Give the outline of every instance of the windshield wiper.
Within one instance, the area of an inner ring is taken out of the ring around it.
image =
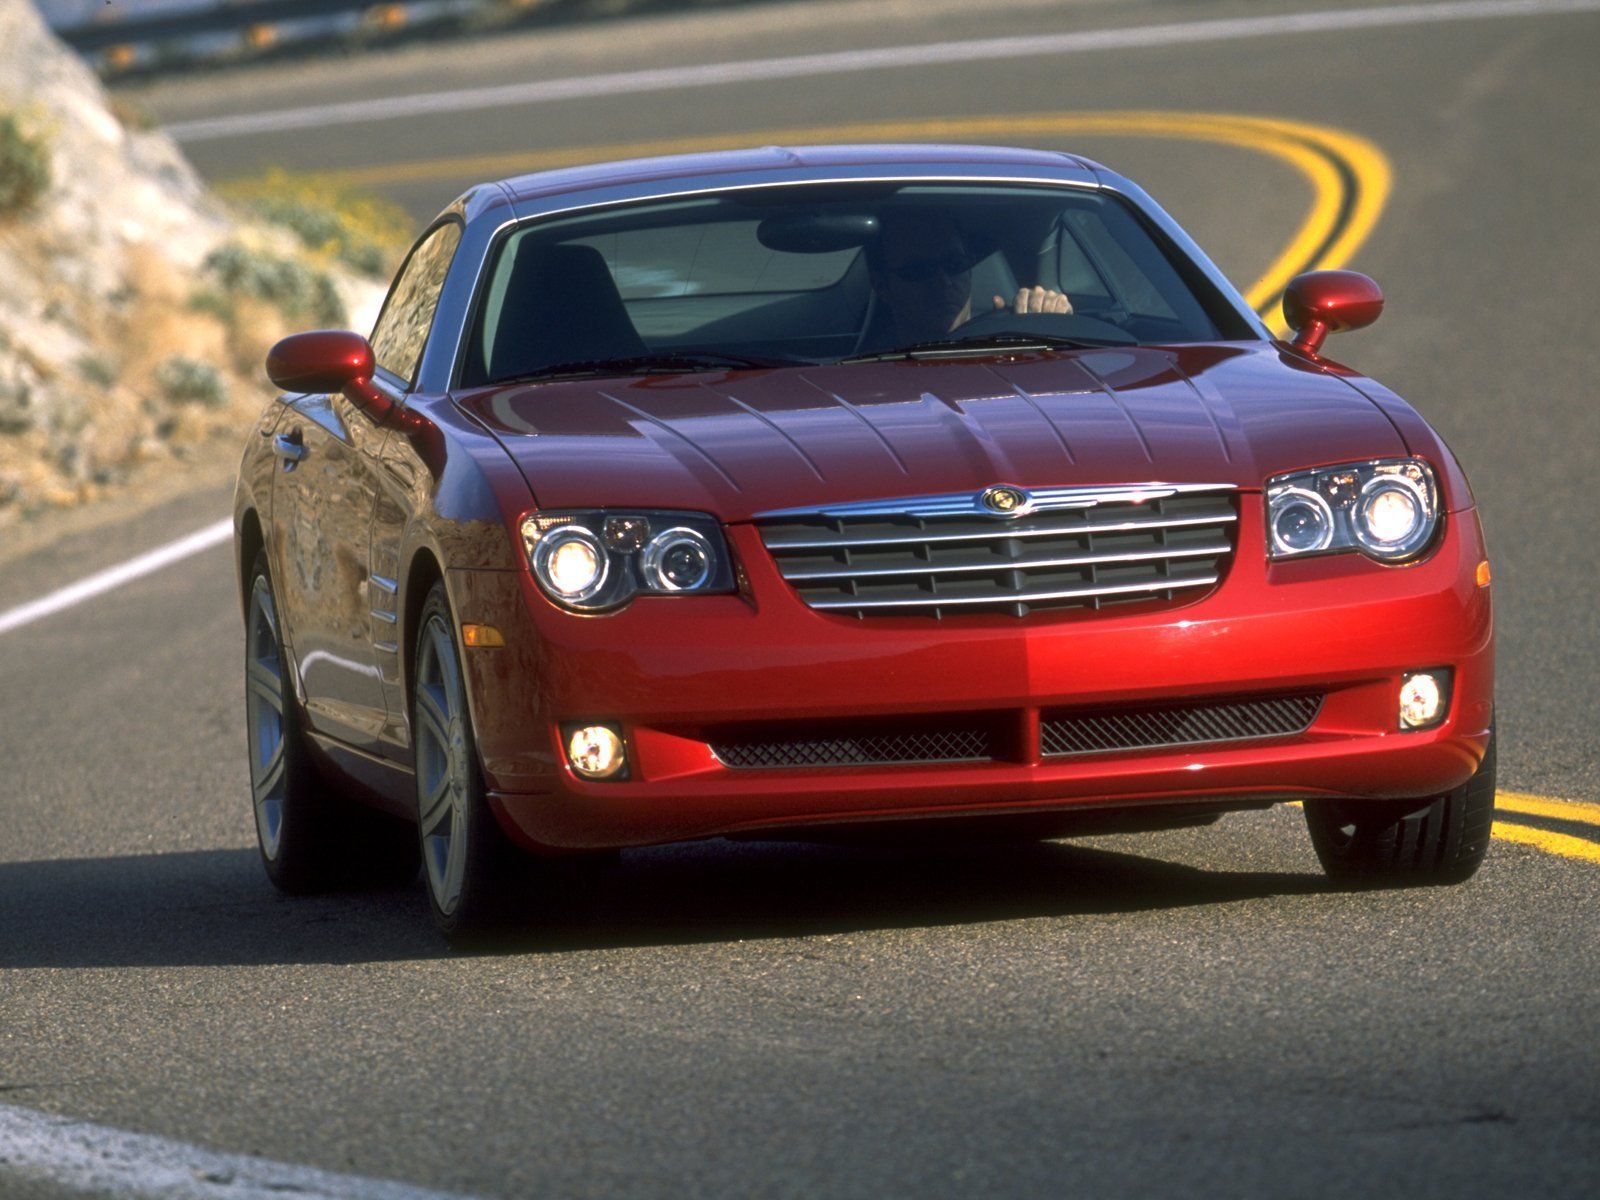
[[[886,350],[840,359],[841,363],[857,363],[912,358],[922,355],[956,354],[965,353],[976,354],[995,350],[1042,349],[1084,349],[1135,344],[1131,341],[1036,334],[999,333],[926,340]]]
[[[799,360],[757,357],[709,351],[664,352],[604,359],[575,360],[557,363],[529,372],[490,381],[496,384],[590,376],[613,376],[643,374],[674,374],[725,368],[770,369],[811,364]]]

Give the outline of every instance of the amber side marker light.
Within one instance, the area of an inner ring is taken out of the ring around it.
[[[1481,588],[1489,586],[1491,581],[1491,570],[1489,561],[1486,559],[1479,563],[1476,570],[1476,584]]]
[[[505,643],[503,634],[494,626],[478,624],[462,624],[462,641],[469,648],[490,648],[503,647]]]

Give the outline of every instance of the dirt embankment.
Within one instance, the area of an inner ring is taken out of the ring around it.
[[[269,392],[260,365],[270,343],[293,329],[341,326],[370,313],[408,232],[404,215],[308,181],[270,175],[225,202],[209,193],[170,138],[111,102],[90,70],[48,32],[29,0],[0,0],[0,544],[28,539],[29,528],[62,508],[137,490],[157,466],[211,466],[235,459],[238,436]]]

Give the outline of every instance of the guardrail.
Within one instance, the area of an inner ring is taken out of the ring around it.
[[[362,45],[392,39],[421,27],[491,29],[560,10],[585,7],[570,0],[35,0],[57,34],[107,75],[179,66],[190,63],[248,60],[290,46],[318,43],[340,46]]]

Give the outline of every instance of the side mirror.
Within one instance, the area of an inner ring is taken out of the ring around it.
[[[1304,273],[1294,278],[1285,289],[1282,302],[1284,317],[1295,334],[1292,345],[1315,357],[1328,333],[1358,329],[1372,324],[1381,314],[1384,304],[1382,292],[1376,282],[1366,275],[1351,271],[1326,270]]]
[[[352,332],[325,330],[289,336],[273,346],[266,359],[266,372],[276,386],[290,393],[337,393],[370,380],[375,370],[373,350],[365,337]]]

